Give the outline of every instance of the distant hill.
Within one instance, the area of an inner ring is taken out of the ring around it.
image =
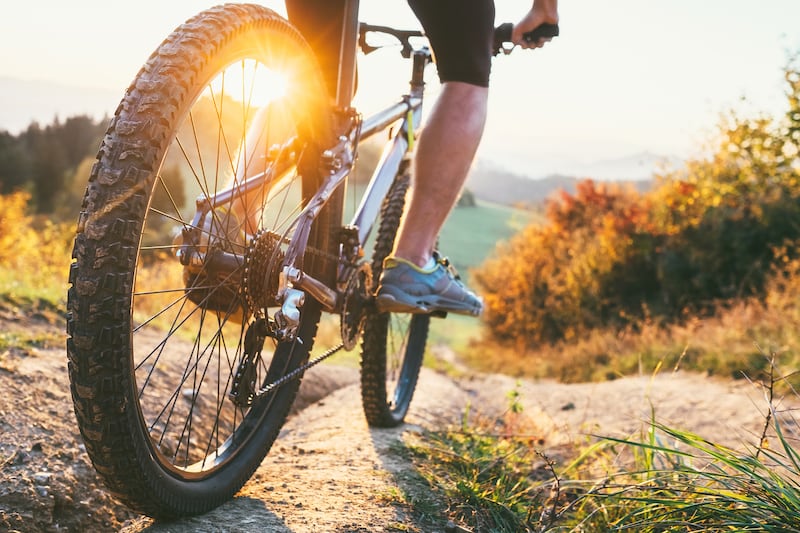
[[[472,170],[466,186],[478,199],[493,203],[512,206],[540,204],[559,190],[563,190],[570,193],[574,193],[577,183],[588,178],[556,174],[538,178],[531,178],[511,172],[489,162],[478,162]],[[601,181],[628,184],[641,191],[647,191],[652,185],[652,181],[648,179],[634,180],[597,180]]]
[[[678,157],[661,155],[646,151],[636,153],[622,157],[603,159],[582,163],[577,162],[573,163],[566,162],[558,169],[560,173],[578,177],[586,177],[602,181],[646,181],[652,179],[654,173],[668,169],[681,168],[684,162]]]
[[[679,164],[677,158],[667,158],[648,152],[643,152],[626,157],[597,161],[590,164],[565,161],[559,165],[558,172],[543,176],[528,176],[506,170],[494,163],[479,160],[471,174],[467,186],[479,200],[505,205],[538,204],[560,189],[572,192],[578,182],[586,177],[604,181],[622,181],[629,182],[639,189],[649,189],[652,173],[665,161],[669,164]],[[28,127],[33,120],[43,125],[52,123],[56,117],[63,119],[78,115],[88,115],[96,119],[100,119],[111,114],[123,95],[124,89],[114,90],[76,87],[43,81],[22,80],[0,75],[0,101],[7,103],[0,107],[0,129],[16,134]]]
[[[109,90],[77,87],[42,81],[21,80],[0,75],[0,101],[5,102],[0,108],[0,129],[16,134],[25,129],[34,121],[42,125],[52,123],[55,118],[64,119],[78,115],[87,115],[95,119],[100,119],[113,112],[124,93],[124,88],[117,90]]]

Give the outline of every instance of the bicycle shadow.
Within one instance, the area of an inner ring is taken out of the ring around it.
[[[273,533],[289,533],[294,532],[279,515],[269,509],[266,502],[251,496],[237,496],[219,507],[205,514],[173,521],[156,521],[146,518],[139,519],[132,524],[121,529],[120,533],[144,532],[149,533],[191,533],[242,532],[267,531]]]
[[[419,382],[405,423],[395,428],[370,428],[369,433],[373,448],[380,460],[382,470],[388,473],[397,490],[389,503],[405,516],[405,520],[423,531],[461,531],[450,522],[446,503],[441,496],[436,494],[415,465],[408,448],[414,441],[414,436],[428,429],[444,428],[458,423],[469,400],[467,391],[462,390],[454,381],[441,374],[423,368],[419,378]]]

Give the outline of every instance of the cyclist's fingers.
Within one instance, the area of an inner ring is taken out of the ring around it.
[[[544,24],[553,25],[557,25],[559,20],[558,14],[555,6],[546,1],[537,3],[535,0],[532,9],[513,27],[512,32],[511,39],[514,44],[528,49],[533,48],[539,48],[549,41],[550,37],[541,37],[535,41],[529,43],[526,38],[526,34],[533,33]]]
[[[543,47],[546,43],[551,41],[553,39],[550,37],[544,37],[546,38],[541,38],[536,41],[529,42],[523,39],[519,46],[525,49],[534,49]]]

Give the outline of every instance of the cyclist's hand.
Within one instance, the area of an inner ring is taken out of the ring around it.
[[[523,35],[535,29],[542,24],[558,24],[559,19],[557,8],[557,0],[534,0],[532,8],[514,27],[512,33],[512,42],[520,47],[528,49],[533,48],[539,48],[552,39],[550,37],[542,38],[533,42],[529,42],[524,39]]]

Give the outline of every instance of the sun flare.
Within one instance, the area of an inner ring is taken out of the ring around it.
[[[289,82],[286,74],[256,61],[252,59],[246,59],[231,65],[226,69],[210,83],[211,90],[214,94],[227,96],[252,108],[260,108],[287,95]]]

